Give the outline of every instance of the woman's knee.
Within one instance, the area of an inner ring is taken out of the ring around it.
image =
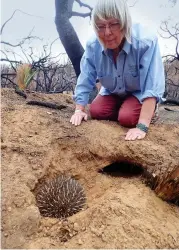
[[[98,95],[92,103],[91,103],[89,111],[90,111],[90,114],[93,119],[106,120],[117,120],[118,112],[115,108],[117,104],[117,100],[116,96],[104,96]]]
[[[139,116],[138,116],[133,113],[129,111],[126,111],[120,110],[118,116],[118,120],[121,126],[128,127],[130,128],[135,127],[138,122]]]
[[[90,114],[93,119],[100,119],[101,112],[100,108],[97,104],[93,103],[90,104],[89,112],[90,110]]]
[[[90,106],[89,112],[90,111],[91,118],[101,120],[110,120],[117,121],[118,112],[111,108],[110,110],[110,108],[106,108],[103,106],[97,105],[99,104],[92,103]]]
[[[131,96],[127,98],[121,106],[121,107],[118,114],[118,120],[120,124],[121,125],[125,127],[135,127],[138,122],[141,110],[142,105],[140,103],[136,97],[132,96]]]

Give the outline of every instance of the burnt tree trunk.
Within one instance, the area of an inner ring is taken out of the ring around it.
[[[159,178],[159,179],[156,184],[157,184],[154,190],[158,196],[164,200],[176,202],[179,206],[179,166],[169,173],[163,176],[163,178]]]
[[[65,49],[67,54],[71,61],[75,71],[77,77],[79,76],[80,72],[80,61],[82,56],[84,52],[84,50],[74,29],[72,25],[69,20],[71,16],[74,0],[55,0],[55,7],[56,11],[55,22],[58,33],[61,41]]]

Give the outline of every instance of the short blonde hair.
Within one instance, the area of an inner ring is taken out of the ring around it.
[[[131,15],[130,15],[128,6],[126,2],[126,0],[98,0],[92,12],[92,24],[94,29],[97,35],[97,27],[96,22],[99,20],[106,20],[109,18],[114,18],[118,19],[122,30],[124,31],[124,35],[128,42],[131,42],[131,25],[132,27]]]

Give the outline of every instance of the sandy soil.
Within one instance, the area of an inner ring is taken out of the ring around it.
[[[54,110],[37,106],[31,106],[26,104],[24,99],[16,94],[10,89],[2,89],[2,135],[1,139],[2,161],[2,248],[6,249],[23,248],[29,249],[72,248],[179,248],[179,207],[161,200],[143,181],[142,176],[123,177],[119,175],[115,177],[99,173],[98,170],[114,162],[126,159],[144,167],[149,166],[164,172],[168,166],[173,168],[179,166],[179,112],[166,111],[163,105],[160,109],[160,119],[156,124],[151,126],[148,136],[143,141],[128,142],[124,141],[125,128],[121,128],[116,122],[88,120],[79,127],[73,127],[69,122],[74,106],[70,96],[57,94],[52,95],[38,94],[30,94],[30,99],[36,98],[67,105],[66,109],[60,110]],[[61,174],[69,175],[78,180],[84,186],[87,197],[87,203],[85,209],[63,221],[56,219],[42,217],[36,205],[35,196],[35,191],[38,185]],[[174,107],[175,111],[179,109]]]

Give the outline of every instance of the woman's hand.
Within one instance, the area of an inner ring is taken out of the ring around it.
[[[146,135],[146,133],[138,128],[133,128],[129,130],[126,135],[125,140],[130,140],[143,139]]]
[[[85,111],[80,110],[76,110],[74,114],[72,116],[70,120],[71,123],[76,126],[80,125],[82,121],[83,120],[87,121],[88,116],[87,113],[83,112]]]

